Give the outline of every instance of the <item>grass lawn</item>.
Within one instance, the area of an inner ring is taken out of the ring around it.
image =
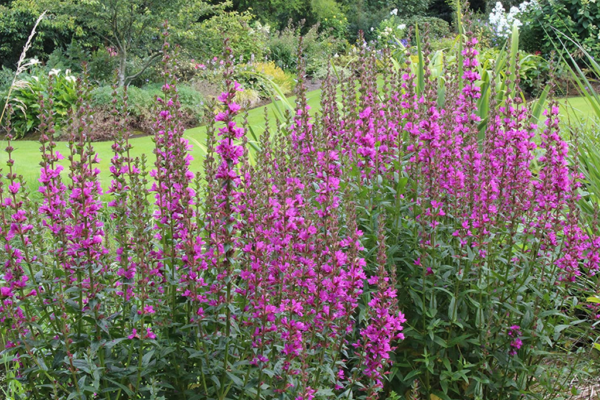
[[[560,105],[563,116],[562,118],[564,122],[573,121],[573,117],[577,118],[588,119],[593,119],[596,115],[593,109],[590,104],[585,97],[572,97],[567,99],[563,99],[560,101]]]
[[[15,161],[14,169],[16,173],[22,175],[32,191],[37,191],[41,157],[39,149],[41,145],[36,141],[19,140],[12,143],[15,150],[12,157]],[[186,130],[184,137],[188,139],[193,146],[191,153],[194,159],[190,165],[193,172],[201,171],[205,154],[203,148],[205,144],[206,134],[205,126]],[[100,178],[103,189],[108,189],[110,182],[110,160],[114,154],[111,148],[113,142],[97,142],[92,145],[100,157],[100,163],[98,167],[101,171]],[[148,156],[149,169],[153,167],[154,159],[153,151],[154,144],[150,136],[131,139],[130,141],[133,147],[131,152],[134,157],[144,154]],[[263,106],[249,111],[248,122],[257,136],[264,131],[265,118]],[[313,109],[319,106],[321,90],[316,90],[307,93],[308,103]],[[5,174],[7,155],[4,150],[7,141],[0,140],[0,167]],[[266,108],[268,109],[270,125],[275,123],[275,118],[278,114],[274,104],[269,104]],[[68,155],[68,142],[58,142],[57,148],[64,156]],[[66,167],[69,160],[64,159],[61,163]],[[291,104],[295,101],[295,97],[287,99]],[[279,105],[279,109],[283,111],[285,109],[283,105]]]
[[[16,162],[14,168],[16,173],[23,175],[31,190],[36,191],[38,186],[40,154],[38,141],[13,141],[15,151],[13,157]],[[205,127],[197,127],[186,131],[184,135],[193,146],[191,153],[194,159],[190,165],[193,172],[201,171],[204,158]],[[560,101],[564,120],[574,114],[584,118],[591,118],[595,114],[583,96]],[[100,162],[99,167],[101,171],[100,179],[103,189],[108,188],[110,181],[109,165],[113,154],[111,147],[112,142],[96,142],[93,147],[99,154]],[[143,154],[148,155],[150,169],[154,161],[153,152],[154,144],[150,136],[131,139],[133,157]],[[254,132],[258,135],[264,131],[264,107],[249,111],[248,121]],[[320,107],[320,89],[307,93],[310,106],[314,109]],[[6,154],[3,150],[6,146],[6,141],[0,141],[0,168],[5,169]],[[267,108],[270,121],[274,123],[277,112],[273,104],[268,104]],[[57,148],[64,155],[68,154],[67,142],[59,142]],[[288,99],[292,105],[295,98]],[[63,165],[66,165],[67,160],[63,160]],[[282,111],[284,108],[281,104],[279,107]]]

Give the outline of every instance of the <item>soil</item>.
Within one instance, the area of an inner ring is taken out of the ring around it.
[[[572,386],[576,388],[579,394],[575,395],[570,399],[575,400],[600,400],[600,381],[597,379],[593,380],[576,382],[572,382]]]
[[[322,84],[322,80],[315,79],[311,79],[304,83],[308,92],[315,90],[320,89]]]
[[[583,96],[579,88],[575,82],[571,80],[565,80],[563,81],[559,81],[558,84],[557,93],[562,97],[574,97]],[[591,91],[596,93],[600,93],[600,81],[597,81],[592,78],[588,78],[590,82],[591,87]]]

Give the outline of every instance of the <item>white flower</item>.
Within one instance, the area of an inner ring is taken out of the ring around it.
[[[397,15],[398,13],[398,9],[397,8],[393,9],[390,13],[390,15]]]
[[[405,24],[402,24],[398,25],[397,29],[399,30],[403,30],[406,29],[406,25]]]
[[[523,25],[521,21],[520,20],[515,18],[513,22],[513,26],[516,26],[517,28]]]
[[[53,69],[47,74],[50,76],[54,75],[58,75],[59,74],[61,70],[59,69]]]
[[[372,33],[374,31],[374,27],[371,27],[370,30]]]
[[[270,25],[268,24],[263,25],[259,22],[257,21],[255,25],[255,27],[256,31],[257,31],[264,34],[269,34],[270,32]]]
[[[523,14],[524,14],[535,8],[539,8],[538,0],[533,0],[529,1],[526,1],[520,4],[519,7],[512,7],[507,14],[501,3],[499,1],[490,14],[489,19],[490,25],[492,26],[497,37],[503,38],[507,38],[510,36],[513,26],[519,27],[523,25],[521,21]]]

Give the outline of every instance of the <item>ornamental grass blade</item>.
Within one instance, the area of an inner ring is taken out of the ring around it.
[[[418,64],[417,73],[417,96],[420,98],[423,92],[425,84],[424,83],[424,75],[425,65],[420,35],[418,25],[418,23],[415,27],[415,31],[417,47]]]

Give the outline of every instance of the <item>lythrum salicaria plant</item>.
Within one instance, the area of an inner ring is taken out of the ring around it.
[[[356,202],[365,247],[370,250],[366,271],[384,264],[375,251],[383,232],[388,244],[386,266],[397,274],[399,306],[406,315],[405,338],[396,350],[388,389],[404,395],[417,390],[422,398],[463,399],[561,398],[568,394],[577,364],[592,347],[587,342],[594,325],[584,304],[588,295],[595,293],[600,256],[600,240],[579,214],[580,187],[583,177],[576,164],[568,162],[570,144],[562,137],[558,103],[552,100],[538,118],[519,92],[518,65],[507,61],[506,81],[486,87],[486,99],[481,100],[482,72],[478,59],[478,42],[472,33],[465,29],[463,46],[453,51],[458,64],[449,64],[441,79],[432,77],[428,45],[418,44],[419,65],[388,66],[372,73],[387,62],[367,55],[357,66],[358,75],[343,82],[343,107],[329,129],[339,136],[348,165],[356,166],[347,180]],[[482,114],[477,105],[485,103],[488,111]]]
[[[113,118],[114,138],[110,185],[105,194],[99,182],[98,157],[87,137],[93,120],[87,101],[88,87],[84,77],[77,81],[79,106],[69,117],[69,146],[55,142],[50,85],[47,98],[40,98],[41,201],[34,202],[23,181],[13,172],[12,145],[8,136],[6,172],[0,182],[0,234],[3,248],[0,316],[6,355],[10,356],[24,391],[14,398],[54,399],[204,399],[329,398],[335,396],[376,398],[383,387],[391,353],[402,336],[404,318],[397,306],[394,274],[386,270],[383,232],[380,244],[380,267],[371,274],[365,272],[364,250],[352,203],[344,200],[336,133],[323,131],[322,125],[310,116],[302,84],[296,113],[276,132],[265,131],[255,165],[249,162],[245,123],[240,121],[240,106],[233,100],[242,87],[231,79],[233,67],[229,50],[225,49],[225,92],[218,97],[213,121],[209,124],[204,176],[190,170],[189,142],[183,137],[176,74],[176,49],[171,49],[164,32],[162,95],[156,99],[156,118],[153,129],[154,156],[133,157],[127,129],[127,97],[118,101],[115,87]],[[370,296],[370,311],[362,316],[358,309],[364,296]],[[342,219],[340,208],[349,211]]]
[[[243,88],[232,79],[234,67],[227,49],[224,59],[225,90],[216,100],[208,127],[204,174],[190,170],[189,144],[183,134],[177,88],[175,54],[165,38],[163,95],[156,101],[153,156],[131,157],[126,102],[114,100],[114,140],[110,187],[104,195],[98,180],[97,155],[86,137],[91,123],[85,78],[77,82],[81,106],[70,115],[70,139],[65,153],[53,139],[54,123],[48,98],[40,98],[41,202],[32,201],[23,181],[13,173],[12,145],[7,145],[8,163],[0,185],[0,236],[4,248],[1,317],[5,346],[28,398],[284,399],[377,398],[390,392],[443,399],[552,398],[570,381],[570,369],[553,376],[554,352],[569,352],[590,325],[577,307],[598,267],[600,242],[580,220],[577,205],[582,174],[566,160],[569,147],[560,134],[558,105],[553,101],[539,121],[519,96],[518,65],[509,63],[506,83],[486,86],[487,113],[480,111],[482,85],[476,38],[468,31],[463,36],[453,64],[440,74],[431,74],[427,45],[418,45],[418,68],[381,58],[362,42],[353,75],[339,82],[331,75],[324,81],[319,115],[308,107],[300,52],[296,107],[277,123],[268,123],[250,158],[247,123],[234,99]]]

